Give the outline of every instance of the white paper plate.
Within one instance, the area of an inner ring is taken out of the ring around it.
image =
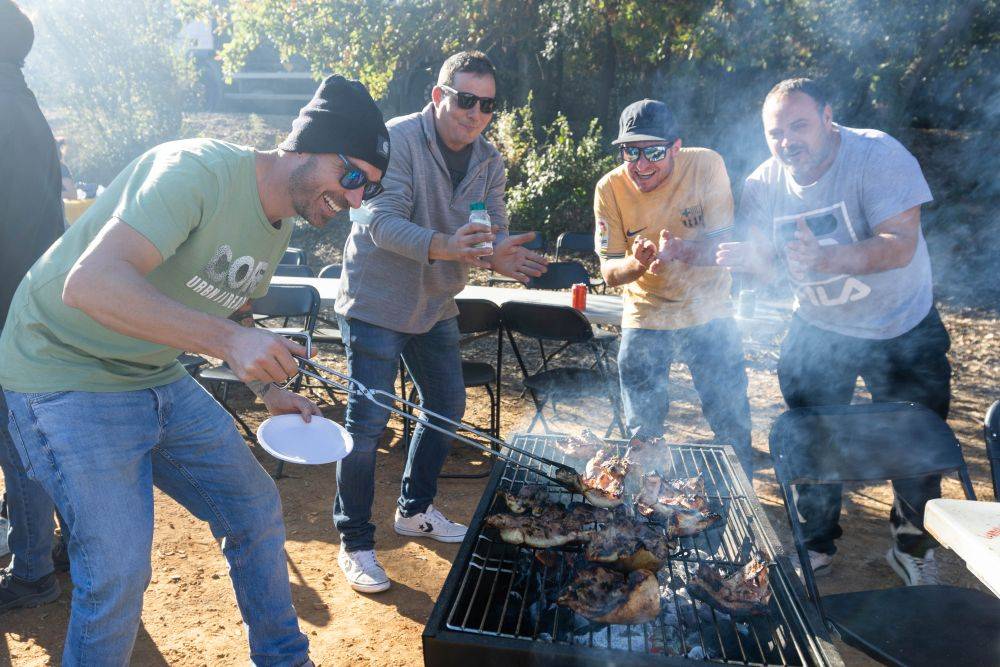
[[[347,456],[353,450],[353,439],[344,427],[328,419],[314,415],[309,423],[304,422],[299,413],[273,416],[261,423],[257,431],[257,437],[260,444],[266,451],[276,458],[293,463],[318,465],[339,461]]]

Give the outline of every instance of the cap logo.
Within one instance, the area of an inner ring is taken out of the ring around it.
[[[389,155],[390,145],[389,139],[383,136],[378,136],[376,144],[376,152],[382,157],[388,159]]]

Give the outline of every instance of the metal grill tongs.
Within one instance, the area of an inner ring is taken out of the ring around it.
[[[583,487],[579,473],[574,468],[515,446],[461,423],[440,415],[391,393],[376,389],[370,389],[351,377],[310,359],[294,355],[299,364],[299,373],[352,395],[359,395],[394,414],[444,434],[487,454],[522,468],[550,480],[572,492],[581,493]],[[503,452],[503,448],[518,453],[527,458],[551,467],[551,473],[530,465]],[[490,447],[430,421],[427,417],[437,420],[459,431],[463,431],[489,442],[497,448]],[[395,406],[397,402],[406,407],[421,412],[422,417]],[[325,377],[319,373],[331,375],[338,380]],[[319,372],[307,370],[306,365]]]

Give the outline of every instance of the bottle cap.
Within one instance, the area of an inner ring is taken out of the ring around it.
[[[485,210],[485,202],[472,202],[470,205],[470,211],[481,210]]]

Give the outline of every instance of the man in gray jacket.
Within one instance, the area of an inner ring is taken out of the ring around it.
[[[469,265],[489,269],[524,282],[545,272],[545,258],[522,247],[533,235],[508,236],[508,220],[503,200],[506,178],[500,153],[480,135],[491,120],[495,104],[495,70],[484,54],[464,51],[445,60],[429,103],[421,112],[391,119],[387,124],[393,149],[383,184],[386,191],[354,215],[353,226],[345,248],[343,270],[336,308],[346,349],[350,375],[369,388],[392,391],[400,354],[416,385],[424,408],[456,421],[465,413],[465,390],[462,378],[455,296],[466,284]],[[388,420],[388,412],[357,396],[350,396],[345,423],[355,442],[352,454],[338,464],[334,522],[341,535],[339,565],[354,590],[371,593],[387,590],[391,584],[374,551],[374,525],[370,519],[374,492],[375,448]],[[451,542],[462,541],[467,528],[447,519],[433,505],[437,479],[450,446],[450,437],[419,426],[415,431],[403,476],[394,525],[396,533]],[[468,222],[470,204],[483,201],[495,228],[490,233]],[[493,249],[476,246],[493,240]]]

